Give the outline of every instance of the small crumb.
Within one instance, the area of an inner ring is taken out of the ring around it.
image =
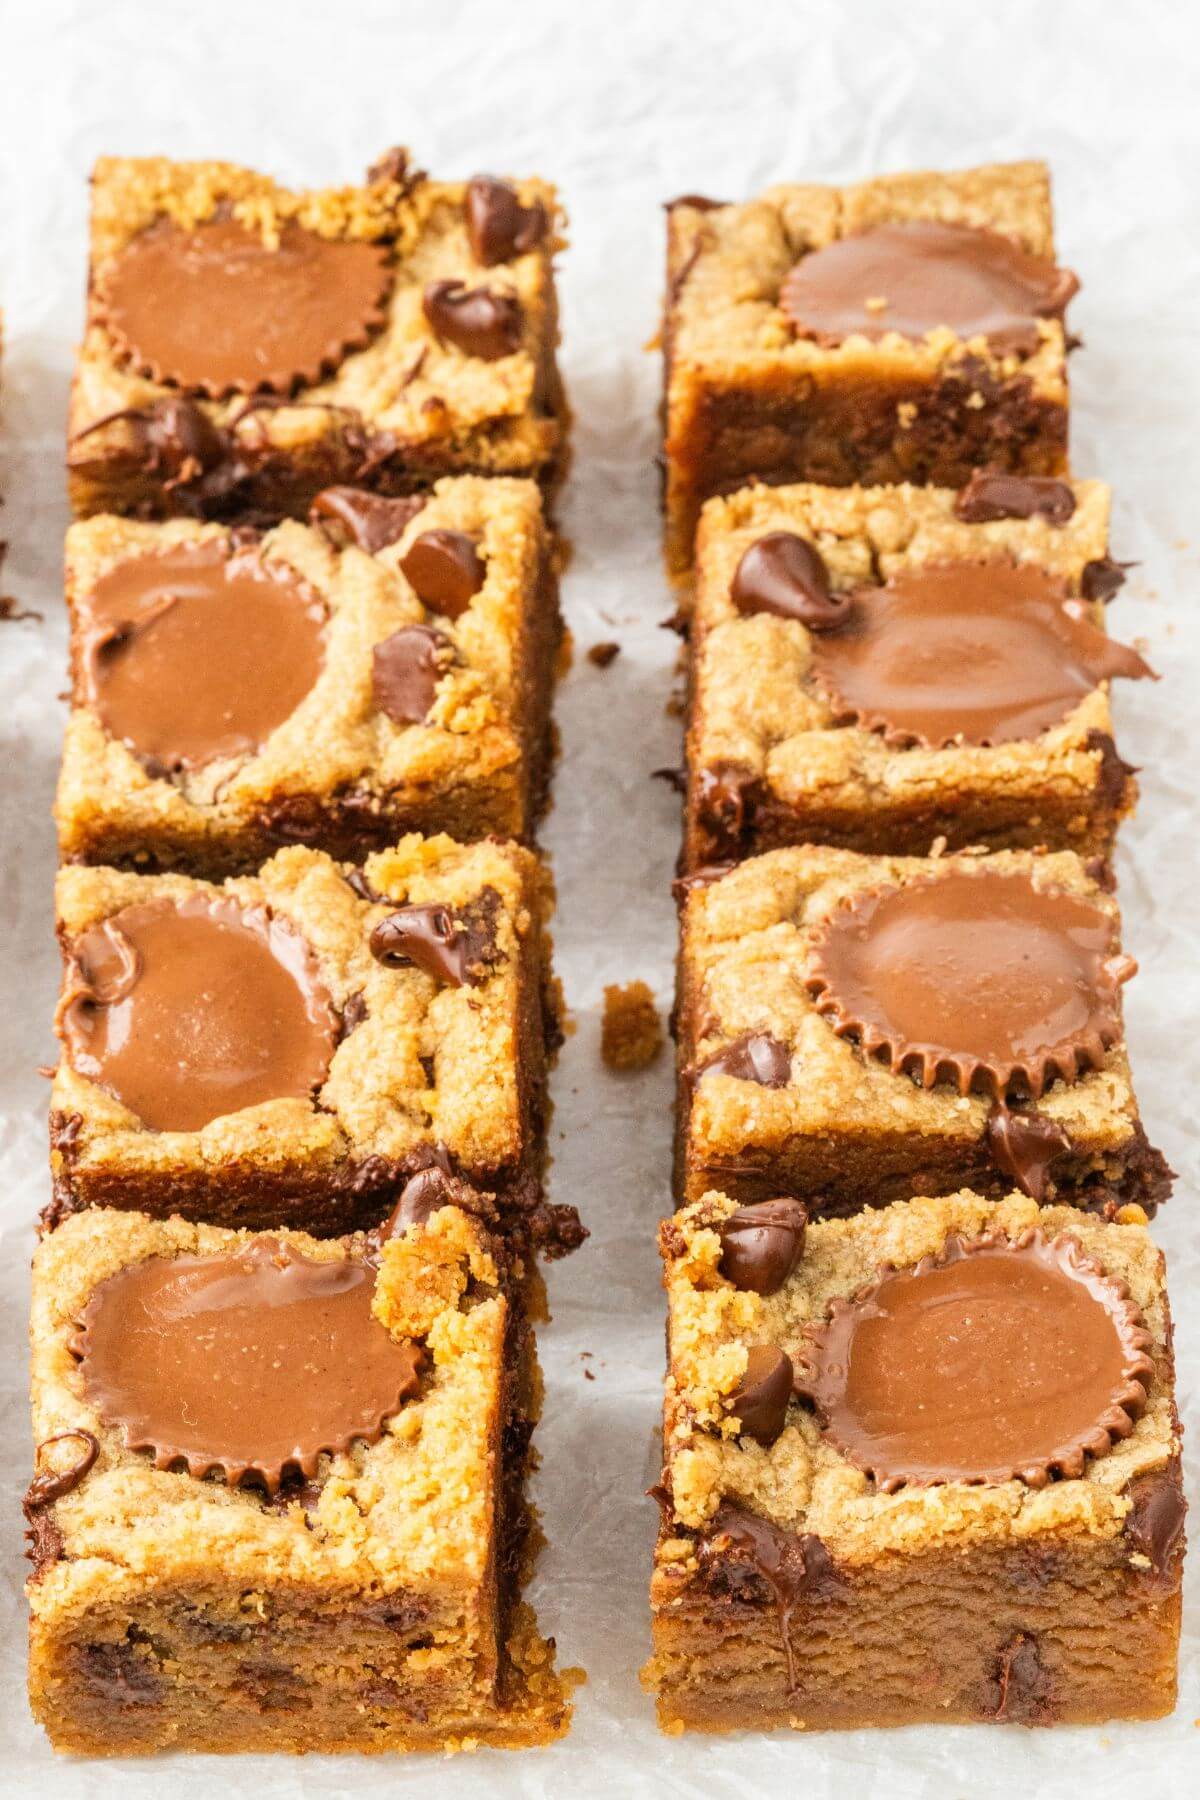
[[[985,398],[983,394],[976,389],[968,396],[965,405],[972,410],[981,410],[985,405]]]
[[[618,1070],[637,1070],[649,1065],[660,1053],[663,1043],[663,1031],[652,991],[645,982],[638,980],[624,985],[614,984],[605,987],[601,1050],[603,1060],[608,1067]]]
[[[909,401],[902,401],[897,404],[897,416],[901,428],[906,430],[910,429],[916,421],[918,414],[918,408],[915,402]]]
[[[887,310],[889,302],[885,296],[868,296],[864,303],[865,310],[873,314],[879,314]]]
[[[589,1368],[585,1367],[583,1371],[584,1378],[590,1381],[595,1381],[595,1373]]]
[[[1147,1225],[1149,1221],[1147,1213],[1141,1206],[1135,1203],[1130,1203],[1121,1207],[1116,1214],[1116,1222],[1123,1225],[1135,1224],[1140,1225]]]
[[[556,675],[558,679],[564,678],[571,669],[574,658],[574,642],[573,635],[569,629],[564,629],[556,658]]]
[[[15,597],[0,595],[0,622],[43,621],[44,614],[31,609],[23,608]]]
[[[616,642],[599,642],[590,646],[586,653],[589,661],[598,668],[604,669],[610,666],[620,653],[621,646]]]

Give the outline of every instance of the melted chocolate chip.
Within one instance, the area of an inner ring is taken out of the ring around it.
[[[384,497],[354,486],[343,485],[326,488],[317,494],[310,507],[309,518],[311,523],[373,555],[399,539],[411,521],[428,503],[425,496]]]
[[[720,880],[738,866],[735,862],[729,860],[703,864],[686,874],[676,877],[672,883],[672,895],[678,904],[682,904],[690,893],[698,889],[705,888]]]
[[[725,1500],[718,1507],[707,1536],[697,1545],[697,1563],[702,1578],[711,1589],[742,1599],[752,1584],[764,1584],[777,1609],[782,1643],[787,1665],[789,1692],[797,1686],[790,1627],[795,1608],[805,1599],[834,1598],[843,1586],[823,1541],[816,1535],[792,1533]]]
[[[93,1466],[99,1454],[99,1443],[92,1433],[79,1427],[56,1433],[38,1445],[35,1460],[40,1460],[42,1452],[52,1445],[72,1441],[79,1442],[80,1448],[75,1460],[62,1470],[45,1470],[35,1475],[24,1497],[23,1508],[28,1520],[35,1513],[48,1507],[75,1490]]]
[[[989,230],[931,220],[889,221],[809,253],[795,266],[783,284],[779,303],[797,335],[832,347],[855,335],[877,340],[893,332],[915,341],[942,327],[964,340],[983,335],[999,353],[1031,354],[1039,342],[1038,320],[1060,317],[1079,284],[1071,272],[1026,252],[1011,240]]]
[[[995,1721],[1030,1725],[1048,1723],[1051,1715],[1053,1691],[1049,1675],[1041,1661],[1037,1640],[1031,1633],[1017,1633],[1003,1645],[998,1658],[994,1702],[989,1715]]]
[[[1071,1140],[1064,1130],[1042,1114],[1025,1111],[1013,1111],[1004,1102],[997,1102],[989,1113],[986,1130],[987,1151],[998,1168],[1013,1180],[1022,1191],[1040,1204],[1044,1199],[1049,1168],[1055,1159],[1071,1149]]]
[[[719,1268],[736,1289],[767,1295],[777,1292],[794,1271],[802,1257],[808,1214],[798,1200],[784,1197],[741,1207],[719,1225],[722,1249]]]
[[[709,767],[700,769],[695,776],[695,803],[699,821],[705,834],[705,846],[718,861],[723,851],[736,851],[748,827],[755,798],[756,784],[750,772],[741,765],[728,762],[718,762]]]
[[[1111,601],[1124,583],[1126,570],[1134,565],[1130,563],[1119,563],[1106,556],[1086,563],[1081,573],[1080,588],[1082,596],[1090,602],[1106,604]]]
[[[783,1088],[789,1083],[791,1068],[791,1054],[788,1048],[768,1033],[747,1033],[732,1040],[729,1044],[714,1052],[696,1067],[693,1078],[697,1081],[706,1074],[713,1073],[751,1082],[770,1088]]]
[[[441,280],[430,283],[425,289],[423,303],[424,314],[437,336],[469,355],[488,361],[498,360],[518,350],[522,340],[523,318],[520,304],[514,297],[481,288],[469,289],[460,280]]]
[[[887,1269],[852,1299],[835,1301],[825,1324],[809,1328],[809,1349],[795,1388],[813,1402],[829,1439],[849,1462],[873,1478],[882,1491],[952,1482],[1000,1483],[1016,1478],[1039,1488],[1055,1473],[1078,1478],[1088,1455],[1099,1456],[1130,1433],[1147,1400],[1151,1339],[1123,1284],[1113,1280],[1066,1235],[1051,1239],[1031,1230],[1012,1243],[1000,1237],[948,1239],[941,1252],[908,1268]]]
[[[310,693],[324,666],[326,611],[320,597],[289,569],[245,552],[232,554],[219,539],[179,544],[115,564],[79,600],[79,684],[83,701],[95,711],[107,732],[124,743],[154,774],[197,768],[221,759],[253,755]]]
[[[226,504],[251,474],[252,466],[231,430],[220,428],[198,404],[180,395],[166,395],[141,407],[127,408],[102,416],[75,435],[73,446],[115,423],[127,423],[133,442],[133,459],[160,480],[176,511],[195,514]],[[86,452],[81,460],[73,457],[71,466],[87,465]]]
[[[195,894],[177,902],[158,900],[126,907],[71,941],[58,1025],[69,1063],[78,1073],[106,1088],[151,1131],[197,1131],[214,1119],[279,1099],[309,1099],[325,1079],[340,1027],[309,945],[291,925],[260,908],[244,909],[231,900]]]
[[[1054,478],[1025,476],[976,469],[957,496],[954,507],[956,517],[967,523],[982,523],[1005,519],[1028,520],[1038,515],[1057,527],[1066,524],[1076,511],[1076,497],[1069,483]]]
[[[446,1169],[435,1165],[422,1170],[411,1177],[402,1190],[395,1206],[380,1234],[383,1241],[403,1235],[408,1229],[425,1225],[431,1216],[444,1206],[455,1203],[456,1190],[462,1186]]]
[[[392,279],[387,246],[356,239],[325,238],[289,220],[281,224],[274,244],[230,218],[217,216],[186,230],[163,217],[142,232],[100,268],[97,289],[101,314],[119,355],[151,379],[214,397],[263,390],[285,395],[331,371],[350,350],[363,348],[384,320],[384,304]]]
[[[511,185],[492,177],[481,175],[473,178],[467,185],[465,208],[468,237],[475,260],[486,267],[505,262],[515,255],[527,254],[545,238],[548,223],[545,210],[540,201],[524,208]]]
[[[788,1355],[774,1345],[759,1344],[749,1347],[747,1366],[737,1386],[729,1396],[729,1410],[738,1420],[741,1435],[749,1436],[764,1447],[774,1443],[783,1430],[793,1389],[793,1367]]]
[[[1147,1560],[1150,1568],[1140,1571],[1159,1593],[1172,1593],[1178,1590],[1182,1576],[1186,1507],[1178,1458],[1165,1469],[1137,1477],[1130,1487],[1131,1509],[1125,1520],[1124,1532],[1133,1552]]]
[[[400,629],[373,648],[372,679],[374,700],[380,710],[397,725],[424,723],[433,705],[439,681],[455,659],[454,644],[444,633],[429,625],[415,624]]]
[[[120,1427],[127,1449],[152,1452],[155,1468],[169,1469],[182,1462],[196,1479],[218,1471],[231,1486],[257,1479],[273,1496],[289,1470],[311,1480],[323,1454],[340,1455],[355,1441],[376,1442],[388,1419],[417,1388],[424,1352],[411,1342],[394,1340],[372,1315],[374,1273],[367,1263],[352,1258],[311,1261],[277,1239],[261,1238],[225,1255],[154,1256],[123,1268],[94,1288],[73,1347],[87,1399],[107,1424]]]
[[[810,540],[788,531],[776,531],[767,534],[748,548],[738,563],[730,590],[734,605],[743,616],[764,613],[798,621],[813,631],[829,630],[843,622],[850,605],[850,596],[831,593],[829,572],[819,551]]]
[[[429,609],[453,619],[463,614],[482,587],[486,576],[486,565],[478,551],[476,538],[462,531],[439,529],[423,533],[417,537],[400,561],[400,568],[421,601]]]
[[[441,903],[419,903],[398,908],[374,926],[369,939],[371,954],[386,967],[416,966],[434,979],[454,986],[478,985],[497,961],[496,926],[501,901],[495,889],[485,888],[477,899],[458,912]]]

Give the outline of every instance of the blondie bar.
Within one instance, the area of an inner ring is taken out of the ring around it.
[[[688,570],[699,507],[709,496],[734,491],[750,479],[847,485],[913,481],[960,487],[976,465],[1032,475],[1057,475],[1067,468],[1067,339],[1062,313],[1078,283],[1055,263],[1048,170],[1039,162],[1023,162],[958,172],[891,175],[845,188],[780,184],[748,204],[728,204],[687,195],[668,206],[667,295],[663,328],[667,560],[675,574]]]
[[[1175,1703],[1184,1517],[1170,1322],[1162,1259],[1137,1208],[1115,1224],[1014,1194],[996,1203],[966,1191],[807,1226],[795,1200],[746,1208],[713,1191],[661,1228],[670,1321],[660,1528],[653,1573],[654,1655],[644,1674],[666,1731],[787,1727],[812,1729],[999,1720],[1030,1725],[1164,1716]]]
[[[1074,853],[1006,852],[928,858],[870,857],[828,847],[772,851],[726,872],[714,867],[685,883],[677,1026],[679,1066],[677,1178],[681,1198],[694,1199],[716,1185],[743,1201],[785,1194],[803,1199],[815,1214],[840,1214],[967,1185],[992,1195],[1018,1185],[1033,1196],[1106,1212],[1135,1201],[1149,1213],[1170,1191],[1171,1171],[1145,1139],[1123,1041],[1120,989],[1137,967],[1120,949],[1117,905]]]
[[[1118,823],[1134,804],[1137,783],[1115,749],[1109,699],[1111,680],[1151,674],[1140,654],[1104,635],[1099,595],[1114,592],[1122,571],[1108,556],[1108,491],[1101,483],[977,475],[965,489],[753,487],[706,504],[697,536],[696,600],[690,620],[690,716],[687,740],[686,867],[806,841],[866,851],[924,854],[939,836],[949,846],[1073,848],[1086,855],[1109,855]]]
[[[288,521],[262,534],[181,520],[155,525],[105,515],[74,524],[67,535],[67,595],[72,617],[72,700],[56,809],[64,859],[215,876],[250,870],[282,844],[299,842],[356,862],[411,830],[448,832],[462,841],[494,834],[529,839],[545,802],[550,763],[551,704],[561,627],[552,547],[537,488],[527,481],[457,477],[439,481],[427,496],[386,499],[346,487],[327,490],[315,501],[313,526]]]
[[[566,411],[556,366],[557,308],[551,258],[561,242],[555,190],[542,181],[449,183],[427,179],[395,150],[373,167],[363,187],[295,193],[252,171],[219,162],[176,163],[162,158],[101,158],[94,170],[87,324],[71,394],[69,457],[70,496],[77,515],[105,512],[233,518],[302,516],[320,489],[349,481],[392,496],[423,488],[447,472],[528,476],[552,489],[565,461]]]
[[[547,1206],[542,1195],[546,1062],[558,1036],[544,925],[550,902],[548,878],[531,852],[495,841],[462,848],[447,839],[410,836],[357,869],[300,846],[279,852],[254,876],[208,885],[180,875],[141,876],[105,868],[66,867],[59,874],[56,903],[65,974],[56,1025],[63,1046],[51,1098],[52,1222],[79,1208],[101,1205],[256,1229],[292,1226],[330,1236],[377,1223],[415,1173],[462,1179],[493,1195],[502,1223],[555,1253],[580,1240],[572,1210]]]
[[[386,1751],[545,1743],[567,1730],[570,1690],[520,1593],[535,1545],[524,1488],[540,1386],[531,1331],[503,1282],[502,1259],[476,1219],[448,1206],[401,1233],[319,1240],[291,1232],[268,1237],[99,1208],[69,1220],[43,1240],[35,1256],[31,1337],[36,1473],[25,1502],[32,1540],[30,1701],[56,1749],[94,1756],[158,1751]]]

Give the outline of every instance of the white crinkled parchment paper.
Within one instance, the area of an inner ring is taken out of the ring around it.
[[[646,1590],[656,1509],[641,1494],[659,1470],[655,1432],[664,1336],[653,1228],[668,1202],[671,1085],[665,1056],[649,1074],[615,1078],[598,1060],[602,985],[644,976],[670,1005],[677,801],[649,772],[677,760],[678,722],[666,714],[678,643],[659,627],[671,604],[660,570],[655,467],[658,361],[642,349],[657,325],[664,199],[685,190],[739,198],[781,178],[848,179],[886,170],[1045,155],[1054,167],[1061,255],[1085,282],[1071,319],[1087,344],[1074,360],[1074,466],[1115,486],[1114,554],[1139,562],[1110,617],[1118,635],[1145,639],[1164,682],[1122,686],[1116,700],[1120,749],[1143,769],[1141,813],[1124,834],[1119,866],[1127,945],[1142,967],[1126,998],[1133,1065],[1148,1128],[1181,1175],[1156,1231],[1169,1253],[1182,1402],[1195,1452],[1200,1335],[1198,912],[1200,813],[1200,377],[1199,20],[1187,0],[1123,8],[1101,0],[780,4],[428,0],[202,0],[12,0],[0,9],[0,293],[8,339],[0,400],[0,528],[12,545],[4,585],[45,620],[0,625],[0,1793],[66,1800],[318,1795],[579,1796],[920,1796],[1193,1794],[1200,1785],[1199,1545],[1192,1558],[1179,1710],[1159,1725],[1040,1732],[979,1728],[724,1740],[662,1738],[635,1675],[649,1648]],[[100,1764],[54,1759],[25,1707],[20,1497],[29,1475],[25,1336],[32,1221],[47,1197],[44,1082],[35,1069],[53,1058],[52,796],[63,716],[63,420],[85,276],[86,172],[99,152],[229,157],[303,185],[350,181],[395,141],[440,174],[538,170],[559,182],[571,216],[571,249],[562,261],[565,371],[576,416],[575,465],[563,512],[575,552],[563,595],[578,654],[557,702],[563,749],[546,839],[559,884],[558,964],[577,1023],[555,1078],[553,1196],[578,1202],[593,1231],[585,1251],[550,1274],[554,1321],[540,1338],[548,1382],[537,1493],[550,1539],[533,1595],[564,1661],[588,1667],[571,1737],[549,1751],[442,1759],[186,1759]],[[617,639],[622,655],[602,672],[581,655],[589,643]]]

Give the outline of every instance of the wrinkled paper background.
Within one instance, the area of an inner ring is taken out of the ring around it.
[[[678,723],[666,713],[678,643],[659,627],[671,604],[660,570],[655,470],[658,361],[642,349],[657,325],[664,198],[688,190],[741,198],[780,178],[849,179],[884,170],[1043,155],[1054,165],[1061,255],[1085,281],[1071,319],[1087,344],[1074,361],[1074,466],[1115,486],[1114,553],[1139,563],[1110,617],[1117,634],[1146,640],[1164,682],[1122,686],[1117,705],[1121,750],[1143,768],[1141,813],[1122,838],[1119,888],[1140,977],[1126,993],[1133,1062],[1148,1126],[1182,1177],[1157,1231],[1169,1253],[1182,1389],[1195,1451],[1200,1252],[1197,1223],[1197,699],[1200,694],[1200,550],[1194,538],[1200,467],[1200,121],[1194,96],[1200,35],[1187,0],[1123,8],[1097,0],[962,7],[955,4],[711,4],[392,3],[9,0],[0,9],[0,292],[8,335],[0,408],[0,523],[12,546],[4,585],[44,621],[0,624],[0,1488],[0,1792],[58,1796],[367,1795],[437,1791],[456,1796],[836,1794],[889,1795],[1194,1793],[1200,1768],[1197,1547],[1178,1712],[1155,1726],[1052,1731],[953,1729],[704,1742],[659,1737],[635,1673],[649,1649],[646,1585],[656,1509],[641,1494],[660,1466],[655,1434],[664,1329],[653,1228],[668,1202],[671,1084],[665,1055],[649,1074],[616,1078],[598,1060],[602,985],[644,976],[669,1006],[675,921],[668,889],[677,842],[677,801],[649,772],[677,759]],[[63,420],[85,276],[86,172],[99,152],[229,157],[303,186],[349,181],[396,141],[438,174],[536,170],[559,181],[572,221],[562,269],[565,371],[576,416],[575,465],[563,512],[575,553],[563,595],[578,654],[557,702],[563,747],[546,841],[559,883],[558,962],[577,1024],[555,1079],[553,1194],[579,1202],[593,1233],[584,1253],[551,1273],[554,1324],[541,1335],[548,1386],[537,1493],[550,1538],[533,1594],[563,1661],[589,1669],[570,1738],[550,1751],[442,1759],[181,1759],[97,1765],[54,1759],[25,1708],[20,1498],[29,1474],[25,1338],[32,1221],[47,1197],[44,1082],[35,1069],[53,1058],[52,799],[61,728],[65,633],[58,578],[64,525]],[[617,638],[623,653],[605,672],[582,657],[587,644]]]

